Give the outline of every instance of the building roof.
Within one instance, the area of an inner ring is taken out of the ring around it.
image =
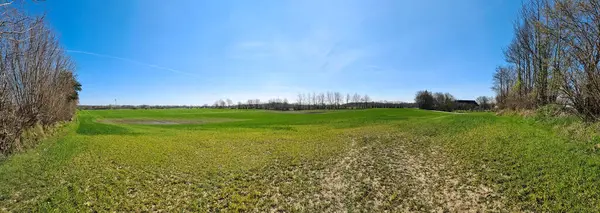
[[[455,100],[456,103],[467,104],[469,104],[479,106],[477,102],[474,100]]]

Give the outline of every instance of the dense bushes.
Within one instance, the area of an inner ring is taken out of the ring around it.
[[[74,115],[78,101],[78,93],[81,89],[81,85],[77,81],[73,73],[74,67],[73,63],[65,54],[54,35],[45,25],[43,18],[30,17],[18,10],[13,5],[5,4],[0,7],[0,64],[0,154],[6,154],[25,147],[21,139],[24,132],[36,126],[40,128],[46,128],[58,122],[70,120]]]

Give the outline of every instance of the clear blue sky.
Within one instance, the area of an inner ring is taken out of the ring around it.
[[[32,11],[45,10],[50,26],[57,31],[62,44],[77,64],[77,74],[83,86],[80,104],[112,104],[116,98],[119,104],[212,104],[216,99],[227,98],[238,101],[254,98],[266,99],[278,97],[294,101],[299,92],[335,91],[368,94],[375,100],[391,100],[412,101],[416,91],[425,89],[451,93],[461,99],[472,99],[481,95],[491,95],[491,76],[496,66],[504,63],[502,50],[512,39],[512,23],[520,6],[520,0],[423,0],[297,0],[293,1],[271,0],[204,1],[124,0],[72,1],[46,1],[32,7]]]

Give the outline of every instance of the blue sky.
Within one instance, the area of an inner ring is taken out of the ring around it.
[[[412,101],[416,91],[425,89],[451,93],[460,99],[472,99],[481,95],[491,95],[491,76],[496,66],[504,63],[502,50],[512,39],[512,23],[520,6],[520,1],[496,0],[417,1],[411,0],[307,0],[285,1],[281,0],[183,1],[127,0],[73,1],[45,1],[31,7],[33,12],[45,11],[50,26],[57,31],[62,44],[77,64],[77,74],[83,86],[80,104],[112,104],[116,98],[119,104],[212,104],[215,100],[228,98],[239,101],[255,98],[287,98],[293,102],[298,93],[329,91],[368,94],[375,100],[389,100]]]

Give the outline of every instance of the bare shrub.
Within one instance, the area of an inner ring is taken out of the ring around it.
[[[500,108],[521,109],[531,109],[552,103],[567,105],[576,109],[580,117],[590,121],[600,121],[600,0],[531,0],[523,3],[523,8],[515,24],[515,32],[514,39],[504,52],[509,66],[499,67],[494,75],[494,89],[497,94],[497,103]]]
[[[73,117],[78,101],[77,93],[81,88],[73,73],[74,64],[59,45],[51,30],[46,27],[43,17],[29,17],[11,5],[2,5],[0,9],[0,57],[0,152],[5,154],[25,147],[20,138],[25,131],[38,125],[44,128],[61,121],[68,121]]]

